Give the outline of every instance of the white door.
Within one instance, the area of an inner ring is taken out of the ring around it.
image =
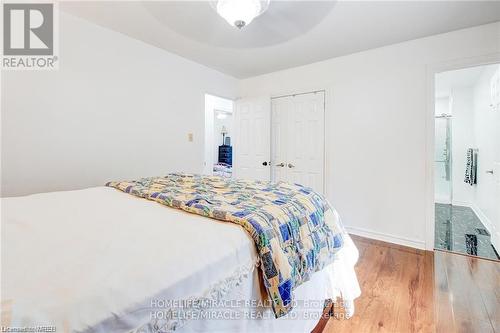
[[[234,114],[235,134],[235,139],[233,151],[233,174],[235,178],[263,180],[270,181],[270,168],[269,164],[270,158],[270,98],[253,98],[251,99],[243,99],[237,100]]]
[[[288,134],[289,130],[288,125],[288,111],[293,108],[292,100],[289,98],[277,98],[272,100],[272,110],[271,141],[271,179],[276,182],[281,181],[288,182],[287,164],[288,142]]]
[[[320,193],[324,193],[324,107],[325,99],[324,92],[311,93],[277,98],[272,99],[272,171],[273,181],[283,181],[300,184],[311,187]]]

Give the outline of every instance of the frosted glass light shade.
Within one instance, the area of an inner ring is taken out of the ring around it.
[[[253,19],[260,15],[268,8],[270,0],[261,1],[257,0],[219,0],[214,2],[213,6],[219,15],[225,19],[229,24],[239,28],[240,29],[253,21]]]

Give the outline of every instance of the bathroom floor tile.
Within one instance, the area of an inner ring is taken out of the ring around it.
[[[479,229],[485,229],[484,226],[471,208],[462,206],[454,206],[446,204],[439,204],[435,203],[435,248],[460,253],[474,255],[491,259],[500,259],[495,252],[490,239],[490,235],[484,235]]]

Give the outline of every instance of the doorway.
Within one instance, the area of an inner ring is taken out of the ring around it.
[[[233,120],[233,101],[228,99],[212,95],[205,94],[205,131],[204,160],[204,174],[209,175],[215,175],[227,178],[231,178],[233,173],[233,144],[232,139],[234,131]]]
[[[435,74],[434,157],[435,249],[443,250],[492,259],[499,259],[497,251],[500,246],[500,133],[500,102],[499,97],[500,65],[494,64],[443,72]]]

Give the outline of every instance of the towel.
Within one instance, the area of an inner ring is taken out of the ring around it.
[[[477,183],[477,152],[474,151],[474,149],[470,148],[467,151],[467,159],[465,177],[464,182],[471,185],[472,186]]]

